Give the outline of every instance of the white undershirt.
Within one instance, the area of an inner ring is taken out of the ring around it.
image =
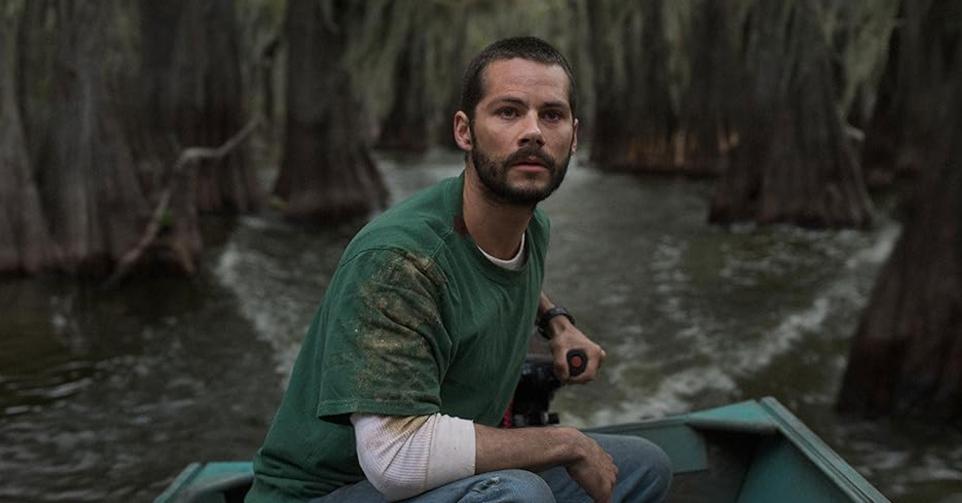
[[[452,481],[475,475],[476,441],[473,421],[436,413],[429,416],[391,416],[355,413],[349,417],[354,427],[359,463],[369,482],[390,501],[408,498]],[[525,237],[523,233],[517,255],[507,260],[499,259],[478,248],[489,261],[503,268],[516,271],[524,265]]]
[[[516,271],[522,267],[524,262],[525,234],[522,234],[519,249],[516,255],[510,259],[506,260],[500,259],[489,254],[479,246],[477,247],[485,257],[494,264],[509,270]]]
[[[359,463],[369,482],[390,501],[405,499],[450,482],[474,475],[476,448],[474,424],[468,420],[436,413],[429,416],[387,416],[355,413],[350,416],[354,427]]]

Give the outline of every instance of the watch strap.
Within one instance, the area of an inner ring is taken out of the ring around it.
[[[576,324],[573,316],[567,309],[560,305],[556,305],[542,313],[538,320],[537,327],[541,336],[549,340],[552,336],[548,328],[550,320],[558,316],[564,316],[574,325]]]

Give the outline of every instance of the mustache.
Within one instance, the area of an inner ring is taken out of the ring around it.
[[[554,168],[556,161],[554,158],[542,150],[541,147],[534,144],[529,144],[519,149],[507,157],[504,162],[504,166],[511,166],[517,164],[528,162],[533,158],[539,163],[550,169]]]

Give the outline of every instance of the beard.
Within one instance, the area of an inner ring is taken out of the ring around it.
[[[561,184],[565,176],[571,156],[570,152],[559,162],[535,144],[531,144],[519,149],[503,160],[494,160],[476,145],[470,154],[474,166],[480,180],[487,190],[498,200],[506,204],[520,206],[533,206],[553,193]],[[508,181],[508,172],[513,165],[525,162],[531,158],[536,158],[547,169],[550,176],[548,183],[543,186],[523,187],[511,185]]]

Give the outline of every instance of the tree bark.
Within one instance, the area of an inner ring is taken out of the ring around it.
[[[53,115],[50,85],[54,74],[55,48],[47,21],[50,13],[54,12],[53,5],[54,0],[24,1],[17,34],[17,95],[24,134],[27,145],[28,157],[35,171],[37,166],[42,163],[45,153],[41,139],[45,134]]]
[[[902,235],[881,271],[854,338],[837,405],[840,411],[869,416],[889,414],[921,416],[936,421],[962,422],[962,70],[962,51],[956,51],[944,62],[947,73],[943,75],[949,84],[941,109],[931,109],[930,123],[939,121],[942,128],[925,142],[930,147],[926,152],[918,183],[908,206]],[[914,150],[918,143],[907,146]]]
[[[453,136],[453,117],[460,108],[460,101],[461,81],[468,59],[474,55],[467,55],[467,38],[466,34],[471,17],[465,10],[475,6],[473,5],[454,4],[456,8],[450,10],[451,20],[449,24],[452,34],[459,34],[444,44],[440,44],[446,51],[444,55],[436,58],[439,66],[444,66],[453,70],[449,72],[449,83],[442,87],[445,91],[437,93],[433,96],[438,113],[438,117],[429,133],[429,137],[432,144],[455,150],[458,148]],[[444,77],[434,77],[440,79]]]
[[[863,314],[853,341],[837,407],[842,411],[871,416],[884,414],[923,415],[936,419],[962,420],[962,163],[962,151],[957,150],[951,161],[936,169],[927,168],[923,171],[925,180],[915,205],[914,215],[905,225],[904,232],[879,276],[868,306]],[[956,142],[962,141],[962,134],[956,134]]]
[[[668,47],[663,32],[662,0],[645,0],[628,8],[618,7],[619,2],[598,4],[589,9],[589,17],[596,89],[605,90],[596,96],[595,120],[591,144],[591,161],[600,168],[618,170],[665,171],[675,170],[673,136],[677,129],[678,118],[672,107],[666,64]]]
[[[738,136],[731,118],[736,114],[731,97],[737,94],[735,86],[737,79],[736,38],[742,23],[739,2],[720,2],[713,0],[701,0],[692,4],[691,25],[688,30],[688,38],[690,45],[689,66],[689,80],[682,98],[680,130],[676,132],[676,164],[683,165],[686,172],[717,175],[725,172],[729,152],[737,145]]]
[[[425,41],[418,28],[409,30],[406,42],[399,59],[394,80],[396,84],[393,105],[388,115],[382,124],[376,147],[387,149],[414,152],[425,152],[430,146],[431,136],[437,116],[429,96],[426,95],[427,84],[426,80]]]
[[[879,91],[879,102],[868,125],[863,155],[868,177],[877,185],[886,185],[899,176],[917,176],[922,167],[928,165],[933,144],[932,138],[942,138],[944,125],[940,112],[951,98],[952,84],[956,70],[952,62],[953,55],[959,51],[962,31],[958,21],[962,15],[962,4],[953,0],[903,0],[900,5],[899,24],[891,42],[888,62]]]
[[[384,205],[387,195],[386,189],[370,155],[363,127],[363,109],[343,62],[343,56],[350,33],[350,21],[363,15],[363,4],[340,1],[291,0],[288,5],[286,24],[288,46],[287,121],[283,161],[273,193],[285,202],[283,212],[289,219],[317,222],[330,222],[366,214]]]
[[[806,227],[865,227],[871,222],[871,205],[853,150],[846,137],[841,116],[838,110],[831,63],[832,53],[813,6],[807,2],[773,2],[759,1],[752,6],[746,27],[741,92],[733,97],[742,111],[736,118],[739,141],[732,153],[730,166],[718,184],[711,205],[709,220],[716,223],[751,221],[765,224],[788,223]]]
[[[115,91],[119,82],[110,77],[119,71],[118,63],[105,56],[111,53],[111,45],[117,43],[113,4],[109,2],[62,1],[56,2],[53,15],[55,59],[51,102],[53,113],[45,135],[40,140],[46,154],[39,166],[40,188],[53,236],[63,253],[64,265],[68,270],[106,272],[112,262],[132,245],[146,221],[148,209],[135,169],[134,161]]]
[[[29,161],[17,97],[17,60],[16,55],[17,13],[0,12],[0,96],[0,181],[0,239],[0,273],[35,273],[57,264],[59,257],[58,249],[52,240],[46,226],[46,220]]]
[[[233,3],[229,0],[198,1],[178,0],[159,2],[141,1],[144,49],[143,70],[148,77],[146,97],[154,122],[153,129],[163,137],[172,135],[176,144],[167,150],[170,164],[182,148],[198,146],[215,148],[240,130],[246,122],[237,33]],[[222,159],[202,161],[197,173],[196,187],[197,207],[201,212],[247,212],[256,208],[259,202],[259,190],[246,150],[241,148]]]
[[[187,170],[194,168],[193,164],[205,159],[219,159],[228,155],[241,144],[256,128],[258,121],[254,120],[223,145],[217,148],[192,147],[182,152],[171,171],[169,186],[161,192],[151,218],[137,244],[126,253],[118,262],[113,272],[106,282],[107,287],[116,284],[130,273],[170,225],[164,223],[171,211],[186,210],[191,211],[195,208],[182,202],[185,194],[193,194],[194,183],[196,179],[195,172]],[[167,249],[174,254],[173,261],[183,264],[186,272],[194,272],[191,252],[178,245],[183,241],[175,237],[168,241]],[[196,210],[192,215],[176,214],[173,218],[180,220],[190,217],[189,221],[196,221]]]
[[[113,1],[44,0],[24,3],[18,37],[18,65],[0,73],[3,152],[11,154],[0,169],[10,175],[0,207],[4,214],[0,229],[0,243],[14,243],[21,252],[20,266],[5,259],[1,269],[31,273],[46,268],[93,276],[106,275],[136,243],[149,219],[152,202],[157,196],[155,188],[164,184],[170,170],[157,156],[148,137],[140,98],[134,91],[140,84],[136,71],[130,72],[136,44],[120,26],[136,14],[125,3]],[[163,229],[164,243],[150,250],[158,253],[151,262],[167,264],[171,249],[181,270],[192,271],[200,245],[195,212],[191,214],[189,205],[177,203],[170,206],[170,215]],[[14,98],[10,91],[15,78],[20,107],[8,106]],[[4,31],[5,43],[13,31]],[[17,205],[13,213],[6,205]]]

